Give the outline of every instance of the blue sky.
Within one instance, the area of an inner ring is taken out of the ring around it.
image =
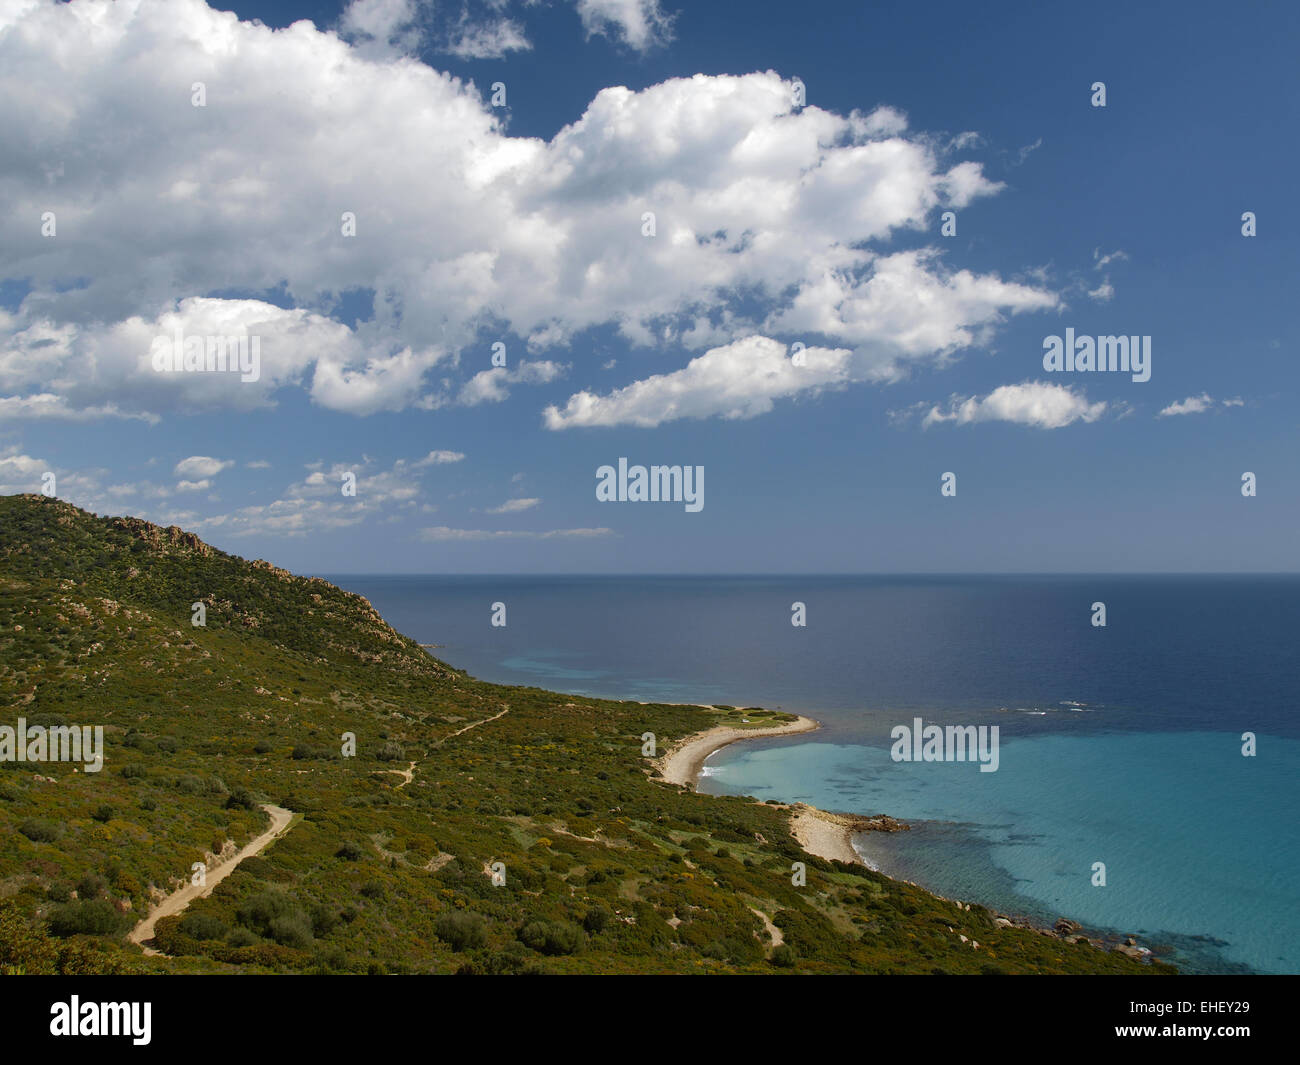
[[[0,387],[0,492],[37,491],[50,471],[59,496],[92,510],[184,525],[223,549],[307,572],[720,572],[1295,571],[1300,492],[1296,453],[1297,12],[1292,4],[751,4],[740,19],[731,5],[619,0],[421,4],[416,0],[238,5],[232,13],[192,0],[52,3],[0,2]],[[705,506],[597,501],[596,470],[619,461],[705,467]],[[223,372],[158,372],[151,354],[179,325],[184,336],[257,336],[259,379]],[[1044,338],[1150,336],[1151,374],[1045,371]],[[1257,474],[1257,496],[1242,497],[1243,472]],[[956,496],[939,494],[946,471],[957,474]]]

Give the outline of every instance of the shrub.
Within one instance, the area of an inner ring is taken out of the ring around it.
[[[449,911],[439,915],[435,922],[435,934],[457,952],[486,945],[487,929],[485,920],[478,914],[462,911]]]
[[[44,819],[30,818],[23,821],[19,826],[19,832],[33,842],[40,842],[51,843],[56,841],[63,835],[63,826],[58,823]]]
[[[106,891],[108,884],[107,879],[98,874],[91,873],[82,877],[75,886],[79,899],[86,900],[97,898]]]
[[[95,899],[88,901],[70,902],[55,908],[49,919],[50,930],[54,935],[62,938],[77,934],[106,935],[121,931],[128,922],[106,899]]]
[[[566,921],[554,921],[534,920],[527,923],[520,929],[519,938],[529,948],[547,955],[565,955],[575,953],[581,949],[585,942],[585,935],[579,927]]]
[[[364,855],[364,852],[360,845],[353,841],[345,841],[336,852],[335,856],[347,861],[360,861]]]
[[[92,813],[92,818],[101,823],[106,823],[112,819],[114,815],[114,809],[111,805],[105,804],[100,804]]]
[[[224,939],[230,930],[223,920],[211,915],[200,913],[189,913],[184,916],[180,924],[180,932],[198,941]]]
[[[788,944],[781,944],[773,949],[770,960],[772,965],[779,968],[794,968],[797,962],[797,955],[793,947]]]
[[[588,933],[597,934],[604,931],[608,926],[611,919],[611,914],[608,908],[602,905],[595,905],[586,912],[583,921],[583,927]]]
[[[376,753],[376,759],[383,761],[392,761],[399,760],[404,758],[404,750],[402,746],[394,741],[388,741],[381,746]]]
[[[247,789],[241,786],[236,786],[231,792],[225,803],[226,808],[239,808],[249,810],[253,809],[256,804],[254,797]]]
[[[268,890],[251,897],[237,910],[237,918],[239,923],[263,935],[270,934],[270,926],[272,921],[279,918],[299,915],[306,921],[306,916],[294,900],[282,891]]]
[[[307,947],[314,941],[309,919],[301,911],[274,918],[269,922],[268,930],[272,938],[281,945],[302,949]]]

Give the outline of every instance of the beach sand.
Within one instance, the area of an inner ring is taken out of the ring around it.
[[[793,834],[803,848],[810,853],[821,858],[853,864],[865,864],[852,845],[852,837],[862,819],[833,814],[805,804],[799,804],[791,808],[794,812],[791,827]]]
[[[820,723],[810,718],[799,716],[796,721],[781,726],[749,729],[721,726],[691,735],[673,745],[658,763],[659,777],[666,782],[694,788],[706,761],[713,753],[734,742],[762,737],[802,734],[820,729]],[[833,814],[802,803],[795,806],[778,807],[793,812],[791,830],[802,847],[811,854],[828,860],[864,864],[850,842],[862,819]]]
[[[796,721],[780,726],[748,729],[728,726],[720,726],[689,736],[673,745],[658,763],[660,777],[666,782],[694,788],[704,763],[711,754],[736,741],[769,736],[791,735],[813,731],[821,727],[815,720],[800,716]]]

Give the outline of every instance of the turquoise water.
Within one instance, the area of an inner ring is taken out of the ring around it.
[[[391,624],[419,641],[442,645],[433,653],[483,679],[595,696],[655,701],[760,705],[810,713],[826,727],[807,739],[749,743],[720,753],[708,787],[868,814],[882,812],[913,822],[912,832],[860,836],[858,846],[878,867],[943,894],[1050,921],[1063,915],[1097,929],[1133,935],[1192,971],[1300,972],[1300,719],[1295,696],[1300,669],[1300,578],[1293,576],[1110,576],[337,577],[336,583],[368,597]],[[895,764],[889,760],[889,729],[918,715],[928,723],[999,727],[1001,768],[982,775],[972,763]],[[1258,756],[1242,758],[1239,737],[1247,730],[1259,735]],[[508,603],[509,626],[491,627],[491,603]],[[808,627],[791,627],[790,603],[807,603]],[[1107,602],[1108,626],[1091,626],[1091,603]],[[1107,887],[1090,884],[1094,861],[1106,862]]]
[[[923,820],[910,834],[860,833],[854,844],[869,862],[883,871],[922,883],[942,894],[1048,920],[1065,915],[1094,928],[1131,934],[1191,970],[1228,972],[1242,966],[1268,972],[1300,972],[1300,907],[1297,903],[1297,826],[1300,822],[1300,741],[1260,736],[1256,757],[1243,757],[1238,733],[1197,733],[1019,737],[1000,744],[999,770],[982,774],[974,763],[892,762],[887,747],[805,742],[789,745],[737,744],[714,755],[707,764],[703,790],[805,802],[827,809]],[[1093,886],[1092,865],[1105,862],[1106,886]]]

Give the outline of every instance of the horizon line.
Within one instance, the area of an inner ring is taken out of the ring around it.
[[[438,571],[330,571],[320,570],[318,575],[342,577],[591,577],[595,578],[668,577],[686,578],[715,577],[797,578],[818,577],[1300,577],[1300,570],[1183,571],[1179,570],[1159,571],[822,571],[794,572],[712,571],[685,572],[549,571],[532,572],[486,571],[460,572]]]

